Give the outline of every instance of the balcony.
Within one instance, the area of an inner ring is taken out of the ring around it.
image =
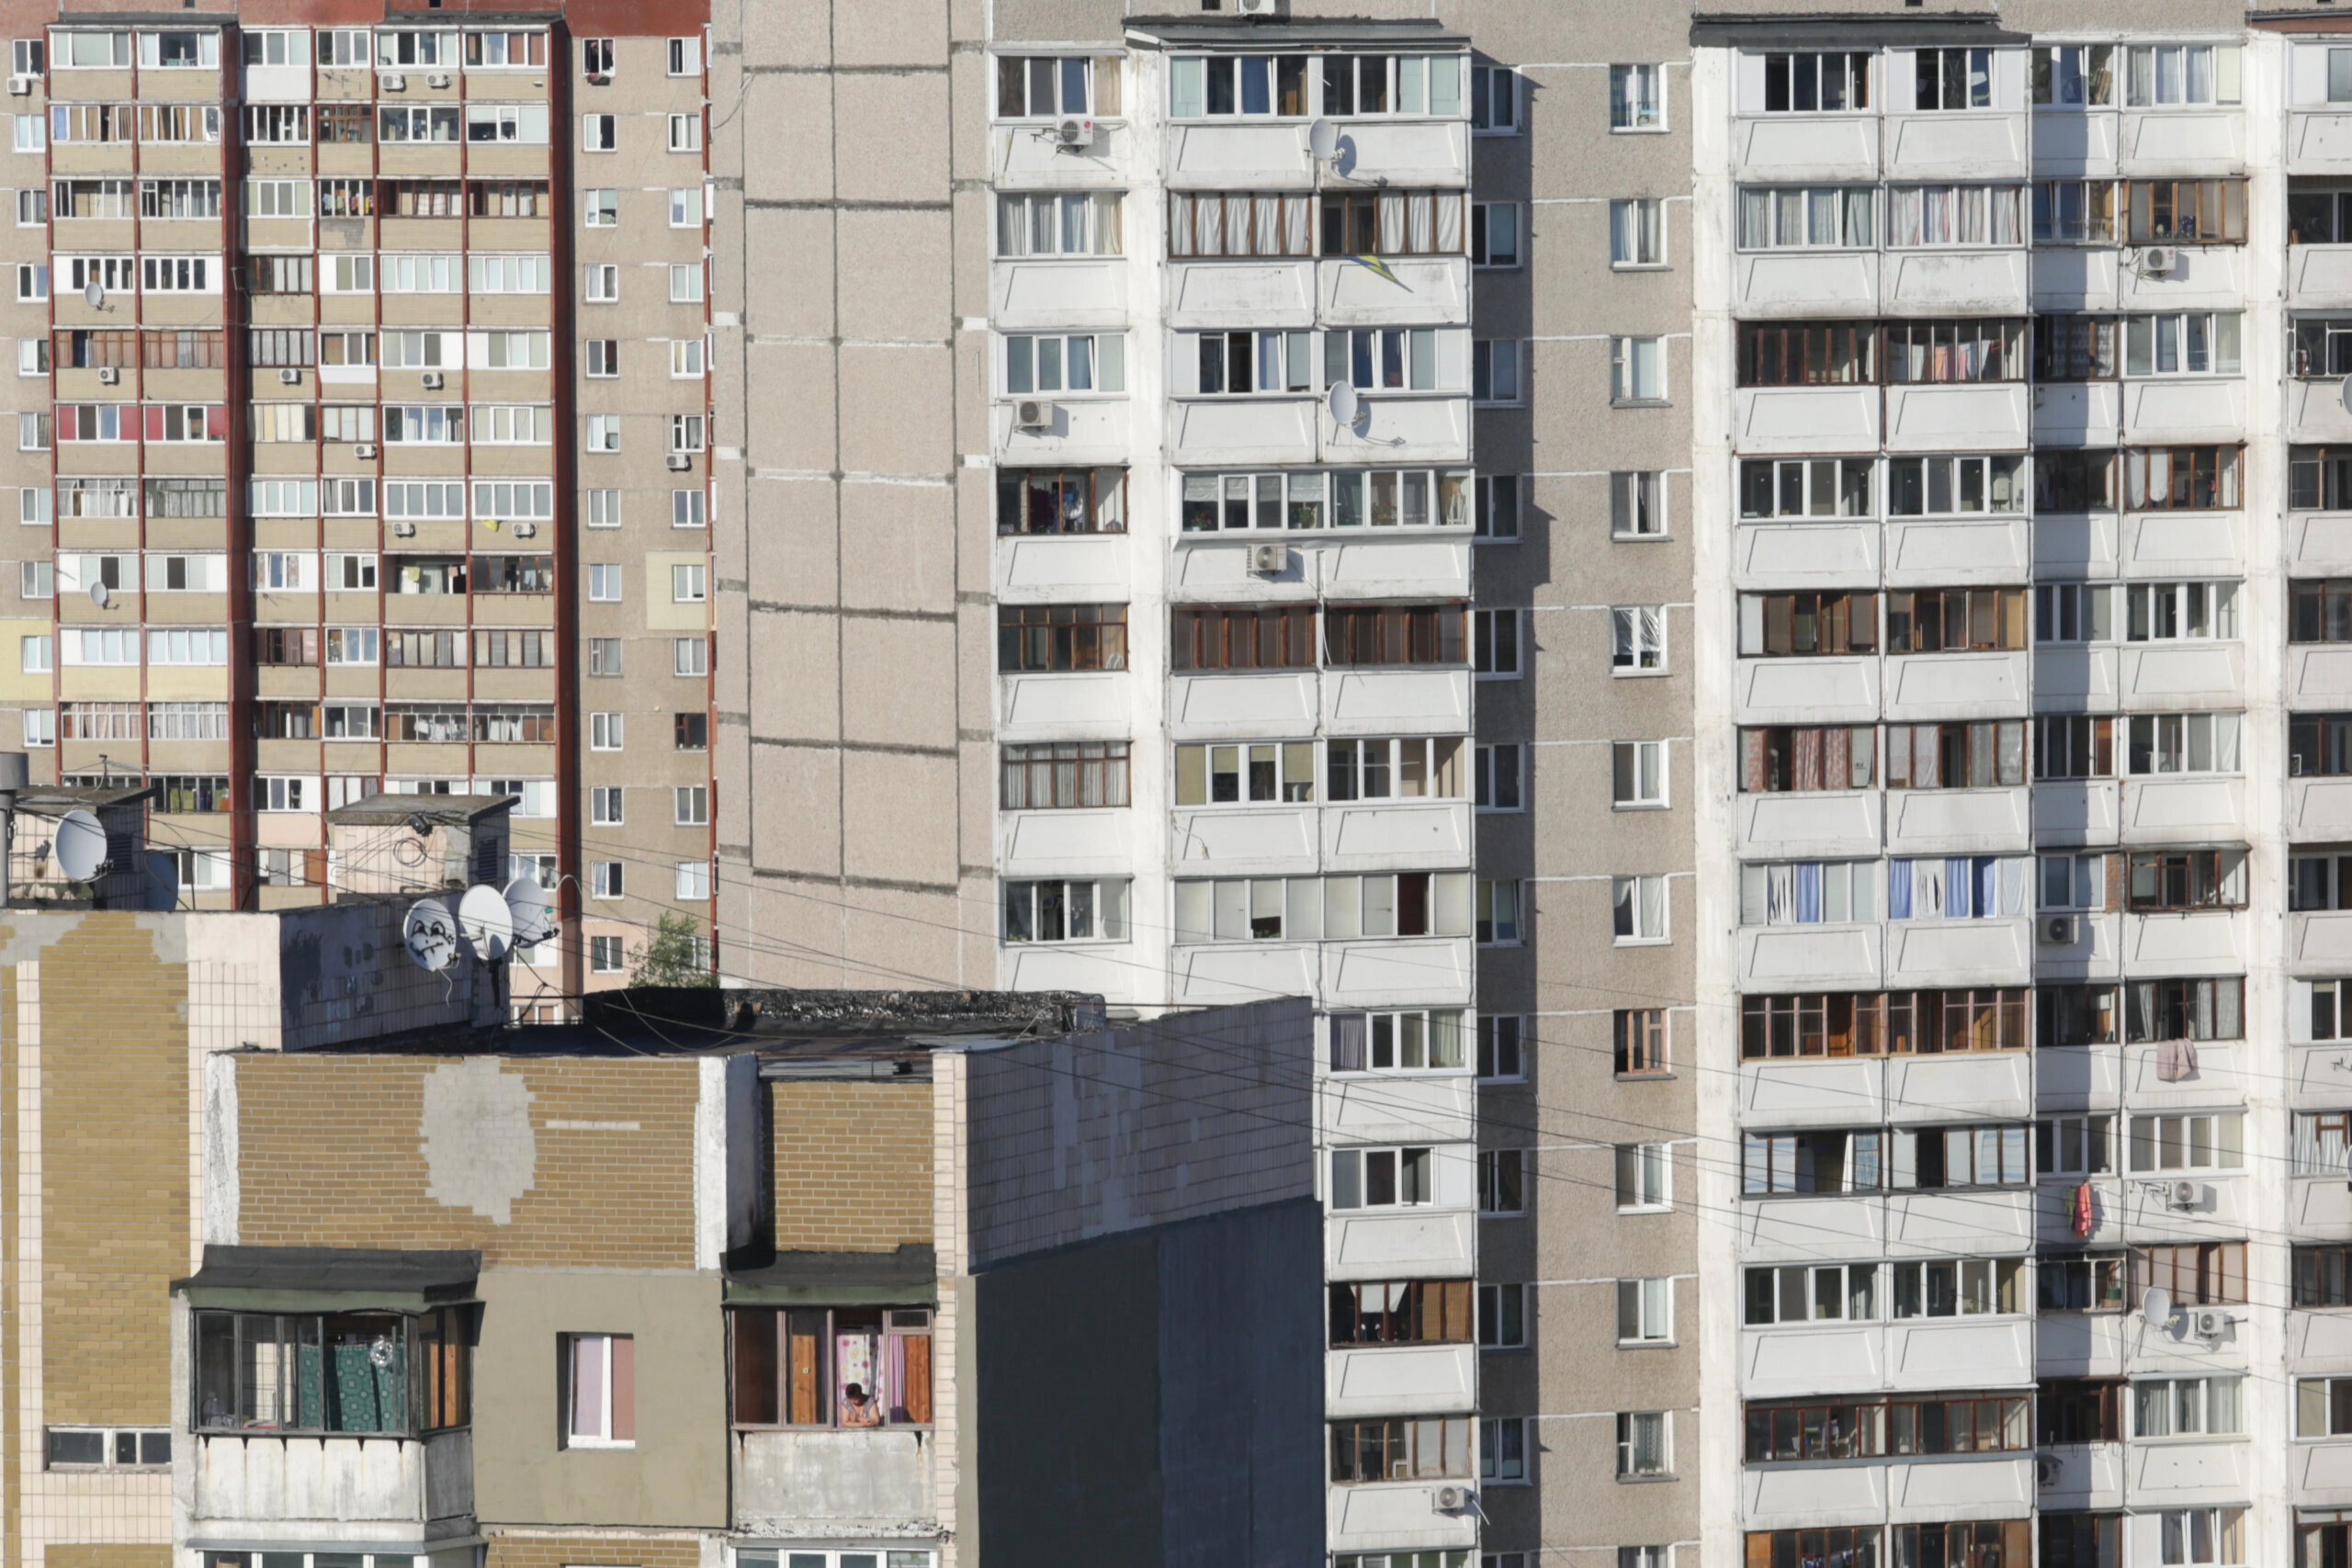
[[[2030,572],[2030,525],[2022,516],[1978,520],[1892,521],[1886,525],[1886,582],[1889,587],[1915,586],[1925,587],[2014,584],[2025,581]]]
[[[1332,1417],[1366,1417],[1453,1414],[1475,1408],[1476,1402],[1476,1348],[1470,1345],[1427,1345],[1336,1349],[1327,1354],[1326,1414]]]
[[[1975,854],[2024,851],[2030,847],[2030,798],[2025,786],[1983,789],[1898,790],[1887,792],[1887,849],[1890,853],[1908,855]]]
[[[2287,569],[2290,576],[2352,575],[2352,514],[2291,511],[2287,516]]]
[[[1329,1549],[1335,1552],[1353,1552],[1367,1549],[1418,1549],[1466,1548],[1476,1544],[1477,1514],[1466,1509],[1453,1514],[1438,1511],[1436,1495],[1440,1482],[1331,1486],[1327,1493],[1327,1533]],[[1474,1478],[1451,1484],[1476,1489]]]
[[[925,1428],[741,1430],[733,1432],[730,1454],[736,1529],[751,1533],[819,1537],[904,1534],[910,1520],[931,1520],[937,1511],[932,1433]]]
[[[1736,254],[1732,259],[1735,313],[1741,319],[1836,317],[1866,317],[1879,313],[1881,262],[1876,251],[1818,251],[1810,249]]]
[[[2166,976],[2193,976],[2242,972],[2247,962],[2249,915],[2244,910],[2123,914],[2120,947],[2125,975],[2138,979]]]
[[[2028,112],[1953,114],[1939,112],[1928,114],[1890,113],[1885,119],[1885,174],[1889,180],[2020,180],[2030,172],[2029,116]]]
[[[1735,393],[1732,431],[1735,451],[1743,455],[1876,450],[1880,446],[1881,389],[1872,385],[1838,385],[1819,387],[1761,387],[1738,389]]]
[[[1130,834],[1131,810],[1107,807],[1103,809],[1060,809],[999,812],[996,824],[997,855],[1006,876],[1024,878],[1124,874],[1133,863],[1134,854]]]
[[[2288,919],[2287,955],[2290,973],[2300,976],[2336,977],[2352,971],[2352,911],[2317,911],[2289,914]]]
[[[1131,551],[1125,537],[1115,534],[1087,536],[1000,536],[995,551],[996,582],[1000,597],[1012,603],[1089,602],[1128,603],[1132,590],[1129,570]]]
[[[2037,574],[2056,578],[2110,579],[2117,575],[2120,558],[2120,520],[2112,512],[2084,516],[2050,516],[2036,518],[2033,526],[2034,558]]]
[[[1064,149],[1056,141],[1051,125],[1010,125],[992,128],[988,135],[991,183],[996,188],[1012,190],[1113,188],[1125,176],[1126,161],[1122,155],[1131,151],[1132,130],[1124,121],[1097,119],[1091,146]],[[1304,187],[1307,181],[1303,130],[1294,133],[1299,172],[1293,182]],[[1275,182],[1230,178],[1230,186]]]
[[[1818,1125],[1824,1106],[1835,1104],[1838,1116],[1858,1124],[1893,1121],[1906,1125],[1996,1118],[2024,1121],[2034,1113],[2029,1053],[2018,1051],[1881,1057],[1750,1060],[1741,1065],[1740,1122],[1744,1128]]]
[[[2025,449],[2030,440],[2030,389],[2020,381],[1939,385],[1900,384],[1885,388],[1885,446],[1889,452],[2000,451]]]
[[[2352,244],[2290,244],[2288,253],[2287,280],[2289,310],[2352,310]],[[2352,117],[2346,117],[2347,130],[2352,130]]]
[[[1366,187],[1466,186],[1470,178],[1470,134],[1466,119],[1412,120],[1398,118],[1340,121],[1338,151],[1328,184],[1332,188]],[[1286,128],[1304,148],[1305,127]]]
[[[2243,513],[2232,512],[2130,513],[2121,517],[2118,533],[2118,556],[2121,575],[2131,578],[2177,578],[2183,576],[2236,577],[2245,575],[2246,525]]]
[[[2030,261],[2035,309],[2054,311],[2109,310],[2116,309],[2120,295],[2122,269],[2120,251],[2111,246],[2051,246],[2036,248]]]
[[[2247,383],[2240,378],[2183,378],[2132,380],[2121,383],[2122,441],[2138,446],[2243,440],[2247,427]]]
[[[2030,144],[2036,178],[2075,176],[2113,176],[2116,167],[2120,118],[2113,112],[2060,109],[2035,114]]]
[[[1753,1529],[1871,1525],[1894,1522],[2015,1518],[2032,1509],[2035,1494],[2032,1455],[2019,1454],[1840,1464],[1750,1465],[1743,1471],[1744,1523]]]
[[[1960,652],[1891,656],[1886,661],[1884,715],[1890,721],[1909,722],[2023,716],[2030,709],[2030,657],[2024,650],[2002,652]]]
[[[1744,1330],[1741,1338],[1741,1393],[1755,1399],[1902,1391],[2014,1387],[2034,1381],[2031,1317],[2014,1316],[1859,1323]]]
[[[2287,438],[2293,442],[2325,443],[2339,446],[2352,439],[2352,415],[2343,408],[2337,379],[2296,378],[2287,380]]]
[[[2120,840],[2124,845],[2156,844],[2244,837],[2245,833],[2245,779],[2227,775],[2188,775],[2167,777],[2136,777],[2121,781]]]
[[[2120,976],[2120,916],[2113,913],[2078,912],[2064,916],[2037,916],[2033,958],[2036,978],[2047,981],[2112,979]],[[2051,926],[2060,918],[2072,919],[2074,934],[2072,941],[2055,942],[2050,940]]]
[[[1418,1208],[1385,1213],[1331,1214],[1325,1226],[1325,1273],[1332,1280],[1385,1280],[1468,1277],[1473,1271],[1476,1219],[1475,1211],[1465,1206],[1453,1209]]]
[[[2311,711],[2327,711],[2352,708],[2352,644],[2315,645],[2290,645],[2285,651],[2285,689],[2289,707]]]
[[[1883,845],[1882,824],[1885,796],[1879,791],[1741,793],[1735,797],[1736,852],[1743,858],[1770,860],[1871,858],[1878,854]]]
[[[1743,522],[1734,532],[1732,575],[1736,588],[1797,589],[1873,583],[1880,580],[1882,529],[1875,522],[1816,522],[1788,524]]]
[[[1168,677],[1168,714],[1171,739],[1260,739],[1270,734],[1314,734],[1321,717],[1317,672],[1310,669],[1251,673],[1177,674]],[[1125,739],[1127,718],[1123,697],[1117,714],[1118,731],[1107,738]],[[1463,720],[1451,727],[1455,734],[1466,731],[1467,682],[1464,681]]]
[[[1379,872],[1437,864],[1468,864],[1472,832],[1471,806],[1463,801],[1414,803],[1401,800],[1385,804],[1333,805],[1322,808],[1320,826],[1323,869],[1336,873]]]
[[[2245,1173],[2239,1170],[2199,1170],[2132,1174],[2113,1183],[2122,1240],[2134,1244],[2201,1241],[2222,1235],[2244,1234],[2248,1225],[2256,1223],[2250,1211]],[[2095,1237],[2103,1242],[2113,1238],[2103,1213]],[[2177,1189],[2185,1182],[2191,1190],[2191,1201],[2179,1204]]]
[[[2031,300],[2030,252],[2020,246],[1997,251],[1907,251],[1888,253],[1880,258],[1881,286],[1875,292],[1890,315],[2021,315],[2030,312]],[[1836,309],[1840,316],[1860,315],[1865,309],[1849,299]]]
[[[1738,982],[1743,991],[1869,990],[1882,988],[1884,927],[1875,922],[1837,925],[1748,926],[1735,931]]]
[[[2290,777],[2287,782],[2286,826],[2290,840],[2300,844],[2352,840],[2352,776],[2336,777]]]
[[[1319,455],[1318,424],[1327,422],[1321,398],[1267,397],[1171,399],[1166,415],[1170,460],[1180,466],[1210,467],[1231,465],[1304,465],[1315,462]]]
[[[1339,736],[1426,733],[1467,734],[1470,719],[1470,671],[1457,669],[1324,669],[1319,675],[1320,706],[1327,733]]]
[[[1309,402],[1310,423],[1320,446],[1311,460],[1353,464],[1432,462],[1460,464],[1469,459],[1470,402],[1466,396],[1434,393],[1419,395],[1381,392],[1363,397],[1354,425],[1340,427],[1320,415],[1321,399]],[[1450,374],[1445,363],[1448,355],[1467,349],[1463,333],[1439,333],[1439,378],[1458,386],[1466,383],[1466,367]]]
[[[2352,1506],[2352,1440],[2294,1441],[2290,1450],[2289,1463],[2295,1506],[2314,1508]],[[2352,166],[2352,155],[2346,155],[2346,166]]]
[[[1880,661],[1872,656],[1741,659],[1736,666],[1734,693],[1737,721],[1742,725],[1871,723],[1879,717]]]
[[[1125,260],[1118,257],[1045,258],[996,262],[990,268],[989,326],[1003,332],[1043,331],[1122,327],[1128,320]]]
[[[1385,263],[1386,276],[1352,259],[1326,259],[1318,263],[1316,287],[1324,325],[1357,327],[1426,325],[1432,322],[1466,323],[1469,320],[1470,271],[1467,257],[1396,258]],[[1313,325],[1314,321],[1263,322],[1244,318],[1232,325]]]
[[[2043,382],[2032,388],[2031,432],[2035,442],[2071,446],[2098,446],[2116,445],[2121,440],[2123,389],[2119,381]]]
[[[1170,861],[1185,872],[1207,871],[1232,876],[1312,875],[1318,868],[1317,807],[1268,806],[1259,808],[1223,807],[1174,812],[1171,821]],[[1466,848],[1449,863],[1458,863]]]
[[[1216,329],[1235,326],[1311,328],[1315,323],[1316,293],[1315,261],[1303,257],[1170,263],[1168,269],[1168,325],[1180,330]]]
[[[1734,177],[1740,183],[1774,184],[1875,182],[1880,179],[1881,121],[1875,114],[1849,115],[1770,116],[1735,120],[1732,129]]]
[[[1176,946],[1170,954],[1174,998],[1185,1006],[1236,1002],[1268,995],[1315,995],[1334,1006],[1464,1006],[1469,998],[1473,970],[1469,938],[1429,937],[1306,942],[1230,942]]]
[[[2096,1313],[2046,1313],[2037,1322],[2036,1350],[2040,1377],[2120,1377],[2127,1364],[2126,1346],[2143,1337],[2137,1314],[2114,1311]],[[2078,1245],[2069,1238],[2057,1245]]]
[[[337,1541],[414,1541],[423,1536],[464,1536],[472,1533],[473,1467],[470,1429],[460,1429],[422,1438],[383,1436],[193,1435],[191,1529],[208,1535],[305,1541],[328,1529]]]
[[[2222,1504],[2244,1501],[2254,1480],[2253,1448],[2245,1438],[2230,1439],[2134,1441],[2124,1446],[2124,1472],[2134,1506],[2147,1507]]]
[[[2112,712],[2118,705],[2118,649],[2113,646],[2045,644],[2038,647],[2033,662],[2034,706],[2038,713]]]
[[[2352,1375],[2352,1312],[2298,1310],[2290,1313],[2286,1321],[2286,1354],[2289,1371],[2301,1375]]]
[[[2120,1509],[2123,1501],[2125,1461],[2124,1445],[2119,1442],[2051,1445],[2041,1450],[2043,1467],[2040,1494],[2041,1506],[2052,1509]]]
[[[2165,712],[2191,709],[2237,710],[2245,706],[2245,648],[2241,642],[2200,640],[2152,645],[2126,645],[2118,651],[2117,669],[2120,702],[2126,711]]]
[[[1385,527],[1369,534],[1361,528],[1330,534],[1288,534],[1261,536],[1189,535],[1176,540],[1170,556],[1170,597],[1216,603],[1296,601],[1302,584],[1328,600],[1394,599],[1402,596],[1469,597],[1471,547],[1466,529],[1455,527],[1447,537]],[[1250,554],[1256,543],[1281,543],[1290,553],[1290,564],[1280,575],[1260,575],[1250,570]]]
[[[2244,245],[2184,245],[2174,248],[2175,263],[2167,272],[2156,276],[2125,265],[2117,274],[2118,303],[2124,310],[2237,309],[2247,292],[2249,265]]]
[[[2235,108],[2203,112],[2165,109],[2144,111],[2126,108],[2121,117],[2119,139],[2119,172],[2124,176],[2211,177],[2241,173],[2245,170],[2245,115]]]
[[[1037,399],[1052,411],[1047,423],[1035,429],[1016,426],[1017,400],[999,400],[990,410],[992,442],[1000,461],[1007,467],[1116,465],[1128,460],[1133,414],[1125,398],[1084,397],[1069,401],[1053,393]]]
[[[1885,985],[1891,988],[2015,986],[2030,982],[2034,918],[2022,916],[1944,921],[1912,920],[1889,922],[1885,939]]]
[[[1324,1140],[1335,1144],[1466,1144],[1476,1140],[1476,1080],[1465,1070],[1438,1073],[1368,1073],[1328,1076],[1320,1081],[1318,1122]]]

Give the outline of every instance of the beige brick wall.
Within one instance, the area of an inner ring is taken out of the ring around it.
[[[933,1239],[932,1085],[911,1079],[901,1082],[775,1082],[771,1087],[775,1244],[781,1250],[888,1251],[906,1242],[929,1244]]]
[[[532,1154],[514,1183],[507,1221],[429,1193],[435,1176],[426,1156],[426,1077],[439,1071],[490,1071],[481,1062],[421,1056],[288,1056],[260,1055],[239,1059],[241,1239],[246,1245],[481,1249],[486,1263],[526,1267],[694,1267],[694,1131],[699,1065],[692,1060],[496,1060],[499,1076],[519,1078],[527,1090]],[[498,1137],[493,1121],[481,1136]]]
[[[172,1550],[168,1543],[158,1542],[150,1544],[52,1543],[46,1546],[43,1556],[48,1568],[171,1568]]]
[[[700,1568],[700,1542],[693,1537],[617,1537],[605,1532],[593,1537],[514,1536],[492,1532],[487,1540],[486,1568]]]
[[[45,1417],[60,1423],[165,1423],[171,1412],[168,1280],[187,1271],[189,1201],[187,970],[157,957],[153,938],[130,913],[93,913],[41,954],[40,1055]]]

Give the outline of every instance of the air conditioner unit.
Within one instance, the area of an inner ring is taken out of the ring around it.
[[[119,369],[114,367],[101,367],[98,370],[98,377],[101,384],[110,386],[118,384],[119,380]]]
[[[2044,943],[2055,945],[2070,945],[2077,942],[2079,933],[2078,917],[2071,915],[2046,916],[2041,921],[2041,939]]]
[[[1270,576],[1278,575],[1287,569],[1289,561],[1289,550],[1286,545],[1279,543],[1256,543],[1249,546],[1249,570],[1252,575]]]
[[[1456,1485],[1444,1485],[1435,1488],[1432,1496],[1435,1508],[1440,1512],[1459,1513],[1471,1505],[1471,1494],[1466,1487]]]
[[[8,79],[8,91],[13,96],[27,96],[32,93],[35,78],[28,75],[11,75]]]
[[[406,84],[405,75],[399,73],[388,73],[380,78],[381,90],[388,92],[401,92],[405,90]]]
[[[426,370],[422,373],[421,378],[423,387],[426,389],[440,389],[444,387],[445,379],[443,373],[435,370]]]
[[[1096,139],[1096,129],[1092,120],[1087,117],[1069,116],[1059,118],[1055,129],[1055,140],[1057,146],[1066,149],[1080,149],[1092,146]]]
[[[282,367],[278,373],[278,379],[284,385],[300,385],[301,378],[300,369],[293,367]]]
[[[2199,1206],[2201,1191],[2199,1184],[2190,1179],[2178,1179],[2170,1183],[2166,1197],[2166,1207],[2179,1211],[2192,1210]]]
[[[2177,264],[2177,252],[2170,247],[2154,246],[2143,248],[2140,254],[2139,270],[2143,276],[2161,276],[2172,274]]]
[[[1013,423],[1017,429],[1035,431],[1046,431],[1052,428],[1056,420],[1056,406],[1049,401],[1039,400],[1023,400],[1015,404]]]
[[[512,531],[516,537],[534,537],[537,530],[535,523],[525,521],[514,524]]]
[[[2039,1485],[2045,1488],[2052,1487],[2058,1484],[2064,1473],[2064,1461],[2060,1457],[2053,1455],[2041,1455],[2036,1461],[2037,1482]]]
[[[1279,15],[1279,0],[1237,0],[1237,9],[1239,14],[1246,16],[1273,17]]]
[[[447,73],[430,73],[427,78],[427,86],[434,89],[446,89],[451,85],[451,79]]]
[[[408,521],[397,521],[392,524],[392,531],[396,537],[413,537],[416,531],[414,523]]]
[[[374,459],[378,454],[377,446],[371,443],[362,443],[355,446],[354,454],[356,457],[365,460]]]
[[[667,468],[673,471],[684,472],[691,470],[692,461],[690,454],[681,452],[673,452],[667,456]]]
[[[2192,1331],[2200,1339],[2215,1341],[2226,1337],[2230,1323],[2229,1315],[2222,1311],[2207,1309],[2195,1312],[2191,1315]]]

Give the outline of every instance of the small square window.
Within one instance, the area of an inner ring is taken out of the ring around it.
[[[616,899],[623,897],[625,886],[624,863],[614,861],[592,862],[592,896],[598,898]]]
[[[583,192],[583,223],[590,227],[617,227],[617,192],[613,189],[588,189]]]

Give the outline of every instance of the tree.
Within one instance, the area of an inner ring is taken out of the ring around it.
[[[707,947],[694,920],[684,915],[663,913],[655,931],[639,953],[629,980],[633,987],[713,987],[718,981],[710,971]]]

